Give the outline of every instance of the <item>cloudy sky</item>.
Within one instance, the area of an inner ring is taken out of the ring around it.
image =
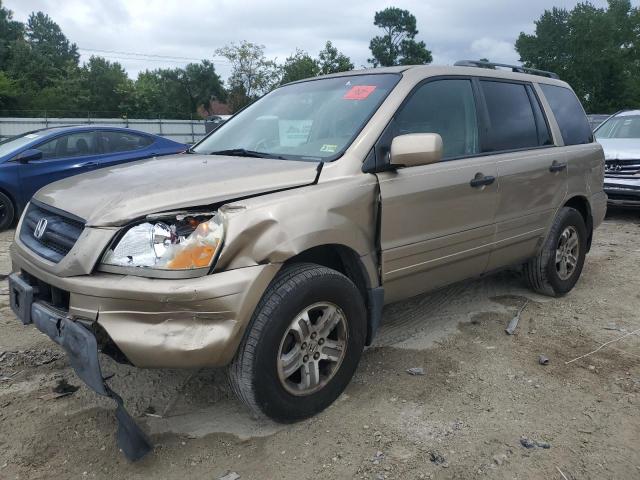
[[[571,8],[578,2],[567,0],[414,0],[345,2],[340,0],[326,0],[313,2],[278,0],[167,0],[159,1],[125,0],[3,0],[4,5],[13,11],[16,20],[25,21],[30,12],[40,10],[50,15],[60,26],[69,39],[77,44],[84,60],[94,53],[120,62],[134,79],[140,70],[184,65],[190,61],[207,58],[214,61],[217,70],[225,79],[229,73],[229,66],[225,60],[214,56],[215,49],[231,42],[245,40],[265,45],[267,56],[283,60],[298,48],[304,49],[315,56],[327,39],[349,56],[357,67],[365,65],[369,56],[369,40],[379,32],[373,23],[374,12],[391,5],[410,10],[417,18],[418,39],[424,41],[432,52],[435,64],[450,64],[459,59],[477,59],[485,57],[497,62],[513,63],[519,60],[513,46],[519,32],[533,32],[534,22],[545,9],[555,6]],[[606,4],[605,0],[591,0],[598,7]]]

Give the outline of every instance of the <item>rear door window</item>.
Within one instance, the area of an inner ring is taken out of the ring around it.
[[[419,87],[396,115],[394,136],[413,133],[437,133],[443,138],[443,159],[467,156],[479,153],[478,128],[474,96],[471,81],[467,79],[444,79],[429,82]]]
[[[576,145],[590,143],[593,141],[593,135],[583,108],[578,99],[573,91],[567,88],[553,85],[543,84],[539,84],[549,104],[559,126],[565,145]]]
[[[113,131],[98,131],[100,150],[101,153],[114,153],[130,151],[142,149],[150,145],[154,141],[152,137],[127,132]]]
[[[480,84],[486,103],[488,117],[487,140],[484,150],[488,152],[514,150],[538,147],[545,144],[545,134],[540,135],[538,130],[546,128],[546,122],[539,126],[536,120],[536,115],[526,85],[522,84],[497,81],[481,80]],[[548,140],[548,131],[546,136]]]

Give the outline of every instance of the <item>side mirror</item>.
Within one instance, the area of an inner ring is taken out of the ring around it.
[[[398,167],[409,167],[429,164],[437,162],[442,159],[443,149],[443,143],[440,135],[433,133],[415,133],[397,136],[392,140],[390,155],[391,165]]]
[[[13,160],[22,163],[27,163],[30,161],[40,160],[43,156],[43,152],[37,149],[27,149],[16,156]]]

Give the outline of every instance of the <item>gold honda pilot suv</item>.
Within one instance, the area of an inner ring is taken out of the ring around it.
[[[251,410],[285,422],[307,418],[331,404],[345,389],[356,369],[364,347],[372,342],[380,321],[383,305],[508,266],[522,265],[523,275],[535,291],[556,297],[568,293],[579,279],[595,228],[603,221],[607,202],[603,190],[604,156],[591,131],[582,106],[570,87],[550,72],[466,60],[453,67],[407,66],[355,71],[320,77],[281,86],[246,108],[183,154],[110,167],[53,183],[37,193],[22,215],[11,250],[14,273],[10,276],[11,307],[24,324],[32,323],[64,348],[75,371],[95,392],[115,399],[120,427],[117,441],[129,459],[141,458],[151,445],[101,375],[98,351],[138,367],[228,367],[230,382],[236,394]]]

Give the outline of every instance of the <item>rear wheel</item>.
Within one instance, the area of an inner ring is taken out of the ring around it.
[[[13,203],[10,198],[6,195],[0,191],[0,231],[3,231],[10,227],[13,223],[15,215],[15,209]]]
[[[330,405],[347,386],[357,367],[364,345],[366,333],[366,309],[360,292],[350,280],[339,272],[313,264],[299,264],[287,268],[279,274],[264,295],[255,312],[249,329],[229,370],[231,385],[237,396],[255,412],[282,422],[291,422],[314,415]]]
[[[524,274],[531,288],[540,293],[552,296],[561,296],[569,292],[576,284],[583,268],[587,245],[587,234],[584,219],[578,211],[569,207],[564,207],[558,212],[545,243],[539,253],[524,266]]]

